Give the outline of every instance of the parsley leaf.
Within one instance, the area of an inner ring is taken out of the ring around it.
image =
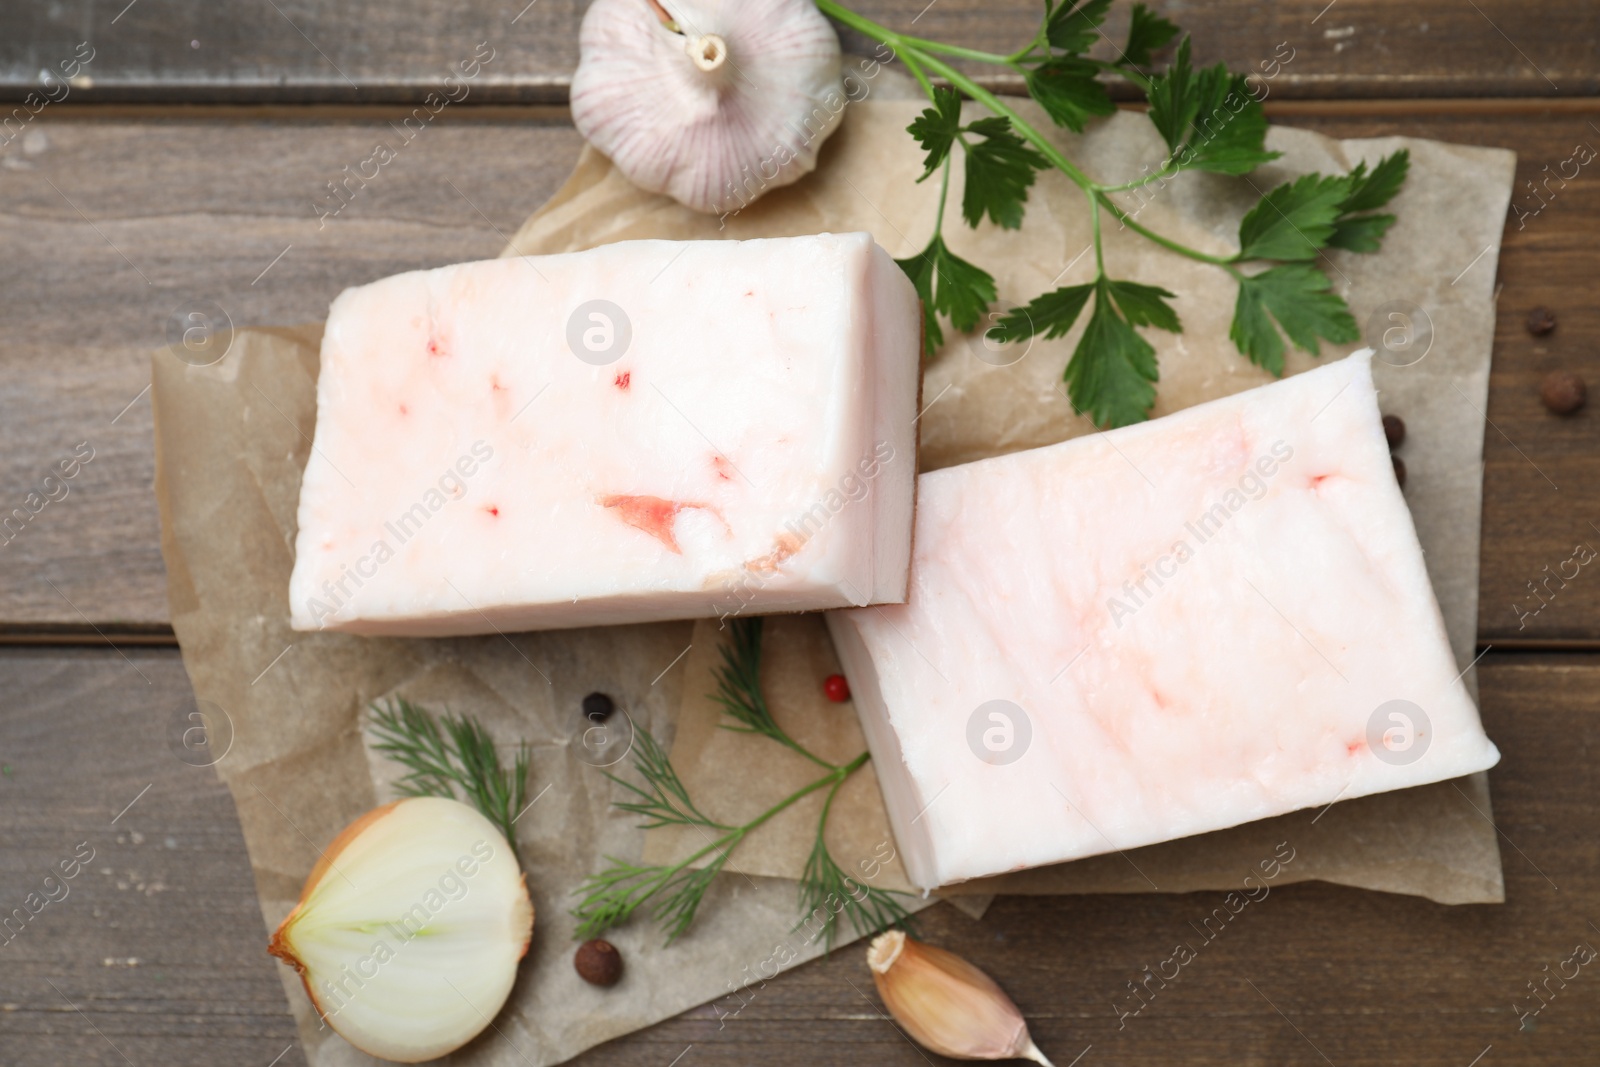
[[[931,356],[943,343],[944,337],[937,315],[943,313],[957,331],[970,330],[978,324],[989,305],[997,296],[993,277],[980,268],[950,252],[940,235],[935,235],[923,252],[896,262],[911,280],[922,302],[924,315],[924,356]]]
[[[1359,253],[1372,253],[1379,250],[1383,236],[1396,219],[1393,214],[1377,214],[1338,219],[1334,231],[1327,241],[1328,246]]]
[[[1149,103],[1148,116],[1161,134],[1171,153],[1175,155],[1188,133],[1199,108],[1199,102],[1193,91],[1193,75],[1190,65],[1190,44],[1187,36],[1179,45],[1174,59],[1167,71],[1151,78],[1147,88]]]
[[[1250,92],[1245,76],[1231,74],[1221,63],[1198,72],[1195,83],[1199,104],[1192,135],[1178,155],[1180,166],[1227,174],[1245,174],[1282,154],[1264,150],[1264,143],[1268,124],[1262,105]]]
[[[1340,206],[1345,214],[1374,210],[1387,204],[1399,190],[1406,179],[1409,168],[1409,150],[1402,149],[1378,161],[1369,174],[1363,161],[1347,174],[1352,183],[1350,194]]]
[[[1177,314],[1165,301],[1177,298],[1176,294],[1159,287],[1124,281],[1111,281],[1106,284],[1118,307],[1133,326],[1151,326],[1175,333],[1181,332],[1182,328]]]
[[[1073,411],[1093,417],[1095,426],[1123,426],[1145,420],[1155,397],[1155,351],[1133,326],[1152,326],[1175,333],[1182,329],[1176,313],[1167,303],[1174,295],[1156,286],[1101,278],[1086,285],[1070,285],[1036,296],[1023,307],[1013,307],[989,332],[1010,342],[1030,338],[1065,338],[1092,297],[1095,307],[1062,376]]]
[[[1341,213],[1327,242],[1329,246],[1360,253],[1376,253],[1387,230],[1395,222],[1395,216],[1387,214],[1356,214],[1384,206],[1392,199],[1406,179],[1409,167],[1409,151],[1403,149],[1383,159],[1368,173],[1365,163],[1359,163],[1345,176],[1351,184],[1350,192],[1340,206]]]
[[[1402,150],[1382,159],[1369,173],[1363,161],[1345,175],[1326,176],[1313,173],[1272,189],[1241,221],[1239,259],[1310,260],[1319,249],[1330,246],[1356,252],[1377,252],[1384,235],[1395,220],[1394,215],[1356,214],[1383,206],[1397,193],[1406,176],[1409,165],[1408,151]]]
[[[1099,426],[1119,426],[1144,420],[1156,394],[1153,385],[1158,375],[1153,347],[1136,332],[1134,326],[1152,326],[1172,332],[1182,331],[1177,314],[1166,302],[1176,296],[1163,288],[1101,278],[1094,282],[1060,288],[1037,296],[1024,307],[1012,308],[990,331],[1010,342],[1040,335],[1049,340],[1067,335],[1092,297],[1095,303],[1087,325],[1063,373],[1068,395],[1077,414],[1089,414]]]
[[[1113,307],[1113,287],[1131,283],[1113,283],[1103,277],[1094,284],[1094,308],[1079,343],[1063,372],[1069,398],[1076,412],[1089,415],[1098,426],[1116,427],[1145,420],[1155,399],[1154,383],[1159,375],[1154,350]]]
[[[1046,38],[1053,49],[1076,55],[1088,52],[1100,36],[1098,28],[1105,18],[1112,0],[1087,0],[1080,4],[1072,0],[1066,0],[1047,16]]]
[[[963,215],[970,226],[977,227],[986,212],[996,224],[1007,229],[1019,229],[1023,215],[1023,207],[1037,171],[1049,167],[1048,161],[1015,132],[1008,117],[998,116],[977,120],[964,129],[985,139],[976,143],[966,143],[966,179],[963,194]]]
[[[948,317],[954,329],[963,332],[973,329],[981,320],[990,303],[996,299],[996,289],[993,277],[981,268],[951,253],[940,237],[936,255],[938,278],[935,301],[936,308]]]
[[[993,331],[1002,334],[1008,341],[1028,338],[1040,333],[1047,339],[1059,338],[1070,331],[1094,289],[1094,283],[1064,287],[1039,295],[1023,307],[1013,308],[999,322]]]
[[[936,237],[924,251],[906,259],[896,259],[896,263],[911,281],[918,296],[923,316],[922,343],[924,358],[931,355],[943,344],[943,334],[939,325],[934,297],[934,288],[937,269],[938,248],[943,243]]]
[[[1359,338],[1359,329],[1344,300],[1330,291],[1330,283],[1325,274],[1305,264],[1285,264],[1241,280],[1230,338],[1251,361],[1280,377],[1284,371],[1284,343],[1278,332],[1279,325],[1297,347],[1313,355],[1319,355],[1319,337],[1335,343],[1353,342]]]
[[[1026,74],[1028,93],[1040,104],[1057,124],[1082,133],[1088,117],[1114,114],[1115,107],[1104,86],[1096,77],[1099,68],[1090,62],[1074,57],[1061,57],[1046,61]]]
[[[1242,219],[1239,232],[1240,250],[1237,259],[1310,260],[1329,243],[1346,198],[1350,195],[1351,179],[1343,175],[1328,176],[1312,173],[1278,186],[1266,194]]]
[[[935,88],[933,106],[926,109],[906,128],[927,153],[924,172],[918,180],[927,179],[950,154],[960,128],[961,97],[953,89]]]
[[[1166,142],[1176,166],[1236,175],[1246,173],[1282,154],[1263,149],[1268,125],[1262,106],[1249,90],[1245,76],[1230,74],[1223,63],[1196,71],[1190,66],[1190,40],[1185,37],[1169,70],[1148,80],[1149,117]]]
[[[1178,26],[1156,14],[1143,3],[1136,3],[1132,9],[1128,40],[1117,65],[1142,67],[1150,65],[1153,53],[1173,40],[1180,32]]]

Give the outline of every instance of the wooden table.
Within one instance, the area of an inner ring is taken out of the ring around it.
[[[13,2],[0,6],[0,96],[19,102],[87,40],[95,56],[64,98],[0,131],[0,504],[8,512],[80,445],[94,458],[0,553],[0,914],[22,905],[60,861],[93,849],[92,862],[0,949],[0,1064],[291,1064],[303,1062],[262,928],[236,815],[213,771],[185,766],[169,749],[173,715],[189,687],[169,629],[154,499],[147,358],[174,307],[213,300],[242,325],[317,320],[338,289],[401,270],[494,255],[524,216],[559,185],[580,147],[563,108],[583,5],[575,0],[141,0]],[[1558,419],[1539,406],[1539,377],[1559,366],[1600,378],[1591,349],[1600,338],[1600,163],[1535,198],[1533,187],[1581,145],[1600,146],[1598,16],[1593,1],[1443,0],[1221,0],[1205,5],[1154,3],[1197,34],[1197,58],[1252,70],[1286,41],[1296,56],[1273,83],[1272,118],[1343,137],[1399,133],[1517,150],[1520,217],[1507,219],[1485,467],[1480,633],[1483,716],[1506,757],[1490,775],[1506,873],[1506,905],[1458,907],[1315,885],[1279,889],[1121,1030],[1111,1002],[1216,902],[1217,894],[999,899],[981,924],[940,906],[927,915],[927,934],[983,965],[1013,993],[1058,1064],[1573,1065],[1600,1061],[1600,974],[1548,981],[1543,1010],[1525,1027],[1516,1008],[1581,942],[1600,943],[1600,873],[1591,746],[1600,744],[1600,578],[1588,568],[1538,601],[1529,590],[1584,543],[1600,545],[1600,425],[1593,410]],[[923,1058],[880,1015],[855,947],[774,981],[726,1025],[702,1009],[593,1051],[583,1063],[923,1063]],[[320,230],[311,203],[344,166],[365,159],[381,130],[483,40],[497,55],[468,101],[452,107],[338,218]],[[1007,52],[1031,34],[1037,5],[1016,0],[870,0],[863,13],[929,36]],[[1559,328],[1536,339],[1522,325],[1536,304],[1556,310]]]

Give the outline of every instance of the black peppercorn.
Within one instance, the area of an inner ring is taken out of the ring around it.
[[[1403,490],[1406,480],[1406,466],[1403,460],[1398,457],[1391,457],[1395,475],[1398,484]]]
[[[583,714],[589,721],[597,723],[602,722],[610,716],[615,710],[615,704],[612,698],[606,694],[598,691],[589,694],[583,698],[582,705]]]

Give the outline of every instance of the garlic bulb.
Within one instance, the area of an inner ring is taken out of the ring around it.
[[[867,956],[879,993],[891,1014],[914,1040],[929,1050],[952,1058],[990,1060],[1027,1059],[1050,1067],[1050,1062],[1032,1041],[1020,1011],[992,979],[976,967],[949,952],[908,938],[901,930],[891,930],[873,939]]]
[[[377,808],[354,821],[330,844],[307,880],[299,903],[274,933],[267,950],[296,969],[316,1010],[331,1028],[360,1050],[389,1060],[415,1062],[437,1058],[466,1043],[487,1026],[506,1000],[531,937],[534,911],[518,863],[498,830],[474,809],[451,799],[415,796]]]
[[[571,89],[572,116],[577,129],[635,184],[648,191],[663,193],[700,212],[735,212],[767,190],[788,184],[814,169],[819,147],[835,127],[845,105],[837,34],[809,0],[593,0],[581,25],[579,63]]]

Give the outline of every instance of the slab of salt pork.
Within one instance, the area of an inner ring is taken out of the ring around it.
[[[866,233],[736,242],[627,242],[571,254],[480,262],[404,274],[344,292],[332,305],[322,349],[315,442],[304,473],[290,601],[295,628],[426,636],[581,626],[727,614],[807,610],[903,600],[907,581],[914,483],[920,323],[916,292],[893,261]]]
[[[1462,776],[1498,762],[1452,656],[1409,513],[1392,470],[1366,353],[1300,375],[1137,426],[921,475],[909,599],[905,605],[833,612],[827,618],[860,714],[910,879],[927,887],[1188,836],[1344,799]]]

